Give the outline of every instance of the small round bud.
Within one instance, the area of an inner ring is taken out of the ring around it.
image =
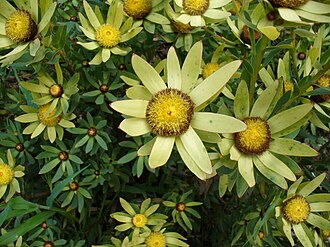
[[[76,182],[74,181],[69,184],[69,188],[73,191],[77,191],[79,188],[79,184]]]
[[[276,19],[276,15],[275,11],[272,11],[267,14],[267,19],[270,21],[274,21]]]
[[[125,65],[126,64],[120,64],[118,68],[120,69],[118,70],[126,70],[127,69]]]
[[[78,19],[76,16],[71,16],[70,21],[76,22]]]
[[[67,152],[63,151],[58,154],[58,158],[62,161],[64,161],[68,160],[69,157]]]
[[[89,135],[87,136],[93,137],[97,135],[97,131],[94,127],[90,127],[88,130],[87,134]]]
[[[105,84],[102,84],[99,89],[102,93],[107,93],[109,89],[109,86]]]
[[[25,148],[23,144],[21,143],[19,143],[15,145],[15,149],[19,152],[22,152]]]
[[[47,229],[48,227],[46,223],[44,221],[41,225],[41,226],[43,229]]]
[[[84,60],[82,63],[83,68],[84,67],[88,67],[89,65],[89,61],[88,60]]]
[[[176,204],[176,210],[180,212],[184,211],[186,207],[186,204],[184,202],[180,202]]]
[[[302,52],[299,52],[298,55],[298,59],[300,60],[304,60],[306,57],[306,53]]]
[[[99,170],[95,170],[94,173],[97,177],[98,176],[100,175],[100,171]]]

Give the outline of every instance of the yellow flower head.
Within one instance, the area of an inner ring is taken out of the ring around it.
[[[152,4],[151,0],[126,0],[124,1],[124,5],[123,7],[126,14],[134,19],[138,20],[142,19],[148,15],[151,12],[152,8]]]
[[[55,98],[56,98],[60,97],[63,93],[63,89],[61,85],[57,84],[53,84],[55,85],[52,85],[49,89],[50,94]]]
[[[96,31],[96,40],[101,47],[106,48],[110,48],[115,46],[120,42],[121,36],[119,29],[110,24],[103,24],[105,25],[101,25]]]
[[[310,206],[306,199],[302,196],[300,195],[296,195],[284,202],[282,210],[283,214],[283,216],[286,220],[292,224],[297,224],[302,223],[306,221],[310,213]]]
[[[330,87],[330,75],[323,75],[316,81],[316,85],[314,85],[314,88],[325,87]],[[312,96],[312,100],[317,103],[322,102],[324,102],[330,99],[330,94],[321,94],[323,95],[318,95]]]
[[[306,3],[307,2],[309,1],[307,0],[271,0],[272,3],[276,6],[288,8],[295,8],[300,6]]]
[[[324,75],[322,76],[318,79],[316,83],[321,87],[330,87],[330,75]]]
[[[209,7],[209,0],[183,0],[183,8],[188,14],[193,16],[200,15],[204,14]]]
[[[238,149],[243,152],[249,154],[261,154],[269,148],[270,137],[270,132],[268,122],[258,117],[248,117],[242,121],[247,125],[247,129],[245,131],[239,132],[235,134],[235,144]]]
[[[148,220],[146,216],[143,214],[135,214],[132,218],[132,222],[134,226],[139,228],[143,227],[147,224]]]
[[[166,245],[166,238],[162,233],[158,232],[153,232],[146,238],[145,242],[147,247],[165,247]]]
[[[185,24],[179,21],[173,21],[172,24],[175,29],[177,32],[185,34],[185,33],[189,33],[195,28],[193,27],[189,24]]]
[[[33,40],[33,38],[37,35],[38,29],[38,28],[35,22],[32,18],[29,12],[28,12],[24,10],[19,10],[15,12],[8,18],[8,19],[5,26],[6,34],[11,40],[17,43],[22,42],[27,42]]]
[[[212,63],[207,63],[204,67],[202,71],[202,74],[204,79],[208,77],[220,68],[220,65],[216,63],[214,63],[210,62]]]
[[[0,185],[7,185],[11,182],[14,177],[14,173],[12,169],[9,165],[5,164],[0,164]]]
[[[194,109],[194,104],[190,97],[186,94],[181,91],[176,89],[169,88],[160,91],[153,96],[147,107],[146,114],[146,118],[149,125],[153,133],[157,135],[166,136],[177,136],[182,134],[188,130],[193,115]]]
[[[38,116],[38,118],[40,122],[47,126],[53,126],[57,125],[60,121],[61,119],[61,115],[55,116],[54,116],[56,112],[56,108],[47,115],[46,114],[50,106],[50,102],[49,104],[43,105],[39,107]]]
[[[325,238],[329,238],[330,236],[330,230],[322,230],[322,236]]]

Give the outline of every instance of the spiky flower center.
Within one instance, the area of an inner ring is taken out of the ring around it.
[[[271,0],[271,3],[275,5],[275,6],[282,7],[291,8],[295,8],[300,6],[308,2],[310,0]]]
[[[102,24],[96,31],[96,37],[95,35],[96,40],[101,47],[106,48],[110,48],[115,46],[120,42],[121,38],[121,34],[118,28],[117,28],[110,24]]]
[[[5,164],[0,164],[0,185],[7,185],[12,181],[14,177],[14,173],[12,169],[9,165]]]
[[[316,81],[316,85],[314,85],[314,88],[323,87],[330,87],[330,75],[323,75]],[[330,94],[321,94],[323,95],[318,95],[312,96],[312,98],[314,102],[319,103],[324,102],[330,99]]]
[[[282,210],[283,214],[283,216],[286,220],[292,224],[299,224],[305,222],[309,216],[310,212],[310,206],[306,199],[303,196],[299,195],[294,195],[293,197],[288,200],[284,202]]]
[[[180,212],[184,211],[186,207],[186,204],[184,202],[180,202],[176,204],[176,210]]]
[[[316,83],[321,87],[330,87],[330,75],[324,75],[322,76],[318,79]]]
[[[18,10],[11,15],[10,15],[7,21],[6,22],[5,27],[6,35],[13,41],[17,43],[23,42],[27,42],[33,40],[37,33],[38,28],[35,22],[32,18],[30,13],[28,11],[22,10]]]
[[[294,90],[294,86],[293,82],[289,81],[285,81],[284,84],[284,92],[293,91]]]
[[[43,105],[39,107],[38,116],[39,121],[45,125],[48,126],[54,126],[58,124],[61,119],[61,115],[59,115],[55,116],[57,110],[56,108],[47,114],[47,113],[49,109],[51,104],[49,103],[50,104]]]
[[[124,1],[124,5],[123,7],[126,14],[134,19],[138,20],[142,19],[148,15],[151,12],[152,8],[152,4],[151,0],[126,0]]]
[[[146,216],[143,214],[135,214],[132,218],[132,222],[134,226],[139,228],[143,227],[147,224],[148,220]]]
[[[147,107],[146,114],[146,119],[153,133],[157,135],[166,136],[178,136],[186,132],[189,127],[193,115],[194,109],[194,104],[190,97],[185,93],[179,90],[175,89],[168,88],[160,91],[153,96]]]
[[[49,93],[55,98],[58,98],[59,97],[63,94],[63,90],[62,86],[58,84],[56,84],[52,85],[49,89]]]
[[[214,63],[210,62],[211,63],[207,63],[204,67],[202,71],[202,74],[204,79],[208,77],[220,68],[220,65],[218,63]]]
[[[325,238],[329,238],[330,236],[330,230],[322,230],[322,236]]]
[[[187,34],[185,33],[189,33],[195,28],[193,27],[189,24],[185,24],[179,21],[173,21],[172,24],[176,31],[180,33]]]
[[[188,13],[188,14],[193,16],[200,15],[204,14],[209,7],[209,0],[183,0],[183,10]]]
[[[147,247],[165,247],[166,245],[166,238],[163,233],[157,232],[153,232],[146,238],[145,242]]]
[[[242,121],[248,126],[246,130],[235,134],[235,144],[238,149],[243,152],[249,154],[261,154],[269,148],[269,143],[271,137],[268,122],[258,117],[248,117]]]

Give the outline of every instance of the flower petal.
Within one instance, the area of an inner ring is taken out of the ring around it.
[[[318,188],[324,179],[326,175],[325,173],[322,173],[311,181],[309,182],[297,192],[304,197],[306,197],[312,193],[316,188]]]
[[[1,59],[12,56],[18,54],[22,52],[28,47],[29,43],[30,42],[28,42],[24,44],[20,44],[16,47],[10,52],[2,56],[0,56],[0,60]]]
[[[320,216],[313,213],[311,213],[307,219],[307,222],[314,226],[319,228],[323,230],[329,230],[330,228],[330,221]]]
[[[201,130],[217,133],[231,133],[238,132],[246,130],[246,124],[245,124],[241,121],[233,117],[221,114],[206,112],[195,112],[192,119],[191,124],[192,127]]]
[[[292,22],[296,22],[300,23],[302,22],[301,20],[295,11],[295,10],[288,8],[278,8],[278,11],[280,15],[284,20]]]
[[[307,104],[303,104],[298,106],[293,107],[289,109],[279,113],[272,117],[267,121],[269,125],[271,133],[272,134],[278,133],[279,132],[289,127],[294,124],[300,120],[306,115],[308,114],[313,107],[313,105],[308,103]]]
[[[232,15],[231,14],[231,13],[226,11],[215,9],[209,9],[202,15],[204,16],[211,19],[217,20],[224,19]]]
[[[243,119],[249,116],[250,111],[249,94],[248,87],[245,81],[241,81],[238,86],[235,97],[234,104],[234,112],[235,116],[239,119]]]
[[[280,187],[284,189],[288,189],[288,185],[286,181],[283,176],[273,171],[264,165],[258,158],[254,157],[253,158],[253,162],[256,167],[262,175],[263,175],[272,182]]]
[[[51,4],[38,25],[38,33],[39,33],[43,32],[50,22],[51,19],[53,15],[57,5],[57,3],[55,2]]]
[[[293,229],[296,236],[303,246],[313,246],[313,245],[307,234],[304,229],[302,225],[303,224],[292,224]]]
[[[276,94],[276,88],[272,85],[271,84],[268,88],[261,93],[253,105],[250,115],[252,117],[259,117],[263,119],[266,119],[264,118]]]
[[[189,129],[183,134],[179,136],[182,142],[184,147],[188,153],[201,170],[208,174],[212,174],[212,166],[208,154],[204,145],[196,133],[190,125]]]
[[[104,63],[108,61],[110,58],[111,54],[111,50],[107,48],[103,48],[102,51],[102,62],[104,62]]]
[[[154,169],[163,165],[167,162],[171,154],[173,147],[175,139],[175,137],[174,136],[168,137],[157,136],[149,157],[149,166]]]
[[[314,1],[308,1],[307,3],[299,7],[298,8],[305,11],[312,13],[319,14],[329,14],[330,12],[330,8],[328,4],[321,3]]]
[[[125,115],[126,115],[139,118],[145,118],[146,116],[146,111],[149,101],[145,100],[119,100],[121,101],[116,101],[110,104],[111,107],[115,110]]]
[[[164,89],[166,89],[166,86],[164,82],[160,76],[154,68],[147,62],[140,57],[136,55],[133,55],[132,60],[132,65],[135,72],[142,82],[151,93],[154,94]]]
[[[12,41],[12,40],[5,36],[0,35],[0,48],[6,47],[8,46],[10,46],[15,43]]]
[[[8,1],[4,0],[0,0],[1,8],[1,15],[3,15],[7,20],[10,16],[11,15],[16,12],[16,10]]]
[[[31,140],[32,139],[36,137],[41,134],[46,127],[47,126],[42,123],[40,123],[35,129],[32,134],[31,136]]]
[[[182,91],[187,93],[191,91],[191,90],[195,85],[199,76],[200,72],[201,65],[202,59],[202,55],[203,47],[202,42],[197,42],[189,51],[184,61],[182,68],[182,83],[181,87]]]
[[[222,89],[237,70],[240,66],[241,62],[242,61],[236,60],[225,65],[212,74],[208,77],[191,91],[189,95],[194,103],[196,108],[204,103],[207,103],[208,100],[212,99],[213,96],[221,92]]]
[[[328,202],[317,202],[313,203],[310,203],[310,211],[313,212],[325,212],[330,211],[330,203]]]
[[[119,130],[120,129],[127,133],[128,135],[133,136],[139,136],[147,133],[151,131],[151,130],[148,124],[145,119],[137,118],[130,118],[128,119],[124,119],[119,126]]]
[[[247,183],[249,187],[253,187],[255,184],[254,169],[252,159],[252,157],[248,155],[242,154],[238,161],[238,169],[241,175]]]
[[[171,46],[167,55],[167,84],[169,88],[175,88],[181,90],[181,85],[182,81],[181,76],[181,70],[179,61],[176,53],[174,48],[172,47]]]
[[[132,87],[131,87],[126,90],[126,94],[128,98],[135,99],[146,100],[150,101],[152,99],[152,95],[148,90],[147,88],[141,85],[136,85]]]
[[[210,0],[209,3],[209,9],[212,9],[221,7],[226,5],[232,1],[230,0]]]
[[[269,151],[279,154],[293,156],[309,157],[318,155],[318,152],[305,144],[299,142],[295,140],[284,138],[275,138],[270,142]]]
[[[177,149],[183,161],[189,170],[196,175],[199,179],[204,180],[206,180],[207,176],[207,174],[203,171],[200,168],[196,163],[191,157],[183,145],[182,140],[181,142],[180,138],[177,138],[175,142],[176,144]]]
[[[28,114],[24,114],[19,116],[15,118],[15,122],[16,121],[23,123],[29,123],[33,122],[38,121],[38,114],[36,113],[26,113]]]
[[[101,25],[96,15],[91,7],[86,0],[84,0],[83,3],[86,14],[91,24],[94,28],[95,29],[96,29]]]
[[[271,152],[266,151],[261,155],[259,155],[257,156],[260,161],[268,168],[279,174],[284,177],[292,181],[296,181],[296,177],[293,172],[289,169],[287,165],[270,153]]]

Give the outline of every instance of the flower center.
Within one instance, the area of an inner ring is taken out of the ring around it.
[[[75,191],[79,189],[79,184],[76,182],[74,181],[69,184],[69,188],[73,191]]]
[[[102,84],[99,89],[101,92],[102,94],[103,92],[103,94],[108,92],[109,88],[109,86],[105,84]]]
[[[124,3],[124,7],[123,5],[124,10],[128,16],[132,17],[134,19],[138,19],[136,20],[142,19],[148,15],[151,11],[152,7],[152,3],[151,0],[125,0]]]
[[[178,136],[186,132],[189,127],[192,117],[194,110],[194,104],[190,97],[186,94],[179,90],[175,89],[168,88],[160,91],[153,96],[147,107],[146,114],[146,118],[149,125],[153,133],[157,135],[166,136]]]
[[[35,22],[32,18],[29,12],[28,12],[24,10],[18,10],[10,16],[6,22],[5,27],[6,33],[9,38],[13,41],[17,43],[22,42],[27,42],[33,40],[36,35],[37,35],[38,29],[38,28]]]
[[[186,204],[184,202],[180,202],[176,204],[176,210],[180,212],[184,211],[186,207]]]
[[[297,224],[302,223],[306,221],[310,213],[310,206],[306,199],[303,196],[299,195],[295,195],[284,203],[282,208],[283,216],[286,220],[292,224]]]
[[[258,117],[248,117],[242,121],[248,126],[246,130],[235,134],[235,144],[238,149],[243,152],[249,154],[261,154],[269,148],[270,137],[270,132],[268,122]]]
[[[9,165],[5,164],[0,164],[0,185],[7,185],[12,181],[14,177],[14,173],[12,169]]]
[[[193,16],[200,15],[204,14],[209,7],[209,0],[183,0],[183,10],[187,12],[188,14]]]
[[[330,87],[330,75],[323,75],[316,81],[316,85],[312,88],[326,87]],[[330,94],[321,94],[323,95],[318,95],[312,96],[312,100],[317,103],[325,102],[326,101],[330,99]]]
[[[95,127],[90,127],[87,131],[88,136],[93,137],[95,137],[97,134],[97,129],[93,128]]]
[[[271,3],[274,5],[279,7],[294,8],[298,7],[308,2],[308,0],[271,0]]]
[[[50,241],[45,241],[43,245],[43,247],[54,247],[54,243]]]
[[[147,247],[165,247],[166,245],[166,238],[162,233],[158,232],[153,232],[146,238],[145,242]]]
[[[292,91],[290,92],[294,91],[294,86],[293,82],[289,81],[285,81],[284,84],[284,92],[285,92]]]
[[[110,48],[115,46],[120,42],[121,36],[119,29],[110,24],[103,24],[105,25],[101,25],[96,31],[96,40],[100,46],[106,48]]]
[[[144,227],[147,223],[148,221],[147,217],[143,214],[135,214],[132,218],[132,222],[134,226],[140,228],[140,227]]]
[[[61,119],[61,115],[55,116],[56,110],[56,108],[48,114],[46,115],[47,112],[50,106],[50,104],[46,104],[39,107],[38,116],[40,122],[47,126],[54,126],[58,124]]]
[[[21,143],[19,143],[15,145],[15,149],[19,152],[22,152],[25,148],[23,144]]]
[[[189,24],[185,24],[181,22],[177,21],[173,21],[172,24],[176,31],[180,33],[187,34],[185,33],[189,33],[195,28],[193,27]]]
[[[220,65],[216,63],[207,63],[204,67],[202,73],[204,79],[208,77],[220,68]]]
[[[322,236],[325,238],[329,238],[330,236],[330,230],[322,230]]]
[[[63,89],[61,85],[57,84],[53,84],[55,85],[52,85],[49,89],[50,94],[55,98],[56,98],[60,97],[63,93]]]
[[[69,157],[67,152],[63,151],[58,154],[58,158],[62,161],[64,161],[68,160]]]

